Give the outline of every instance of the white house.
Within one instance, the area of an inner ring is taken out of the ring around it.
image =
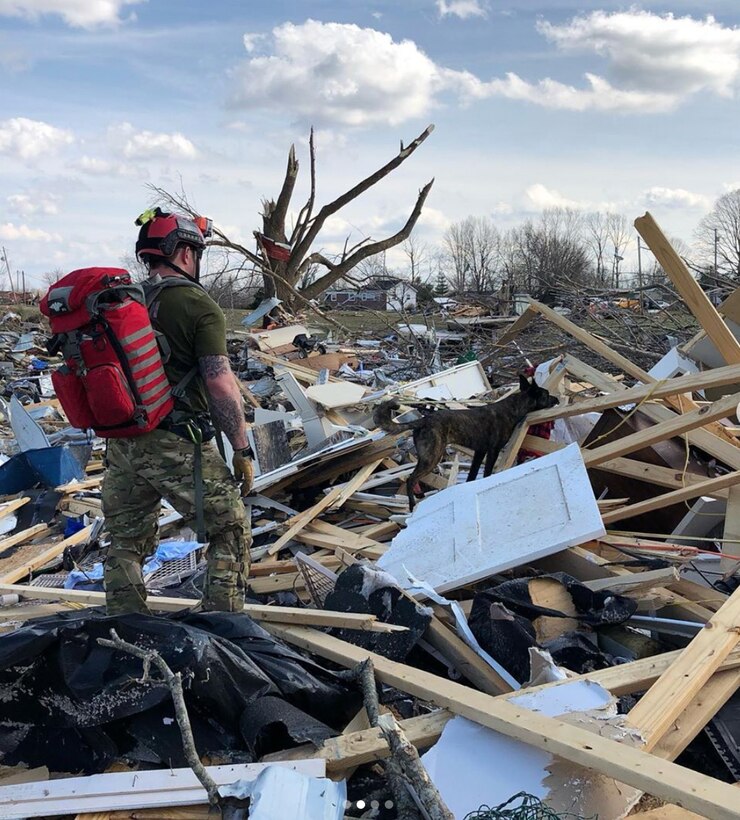
[[[388,278],[376,278],[374,281],[375,286],[387,293],[386,310],[393,311],[400,311],[415,312],[417,308],[417,288],[407,280],[397,278],[386,277]]]

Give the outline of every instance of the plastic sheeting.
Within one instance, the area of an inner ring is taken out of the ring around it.
[[[145,578],[160,569],[164,562],[185,557],[202,546],[196,541],[166,541],[159,544],[153,555],[147,559],[143,566],[142,571]],[[64,588],[73,589],[77,586],[103,580],[104,572],[103,564],[99,562],[94,564],[92,568],[84,571],[76,570],[71,571],[64,583]]]
[[[129,655],[100,646],[96,641],[114,629],[123,640],[158,651],[174,672],[182,672],[186,703],[199,753],[250,763],[254,737],[260,733],[250,725],[247,708],[265,697],[286,699],[297,711],[291,713],[292,726],[298,726],[301,711],[305,713],[306,730],[293,729],[297,737],[310,737],[318,720],[337,731],[358,711],[362,698],[333,674],[285,646],[243,614],[219,613],[185,614],[169,618],[139,615],[112,617],[88,610],[33,621],[15,632],[0,637],[0,761],[5,764],[47,765],[53,771],[94,773],[102,771],[114,758],[122,757],[167,765],[185,765],[169,690],[162,682],[141,682],[142,661]]]

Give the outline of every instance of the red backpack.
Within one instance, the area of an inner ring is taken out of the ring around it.
[[[53,285],[40,303],[40,311],[49,318],[53,335],[49,343],[50,353],[63,353],[64,364],[52,373],[53,386],[70,423],[80,429],[92,428],[98,436],[112,438],[137,436],[154,430],[174,408],[172,389],[165,373],[156,334],[151,324],[144,287],[132,282],[129,272],[122,269],[96,267],[73,271]]]

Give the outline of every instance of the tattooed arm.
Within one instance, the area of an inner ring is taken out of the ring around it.
[[[221,355],[209,355],[199,358],[199,369],[209,395],[209,403],[215,424],[222,430],[236,451],[248,447],[242,398],[227,356]]]

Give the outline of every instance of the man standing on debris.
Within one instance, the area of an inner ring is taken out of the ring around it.
[[[141,226],[135,254],[149,269],[150,277],[144,286],[153,326],[160,336],[164,366],[175,400],[175,409],[156,430],[136,437],[109,439],[107,454],[108,468],[102,489],[103,513],[112,540],[104,571],[107,613],[148,612],[142,569],[143,561],[158,547],[158,514],[163,497],[189,522],[197,522],[200,537],[209,540],[202,606],[205,610],[242,611],[249,567],[250,526],[241,496],[248,495],[253,476],[240,391],[227,356],[224,314],[199,283],[200,262],[210,222],[154,210],[143,213],[136,221]],[[200,446],[214,437],[214,425],[224,433],[234,449],[234,478],[213,445]]]

